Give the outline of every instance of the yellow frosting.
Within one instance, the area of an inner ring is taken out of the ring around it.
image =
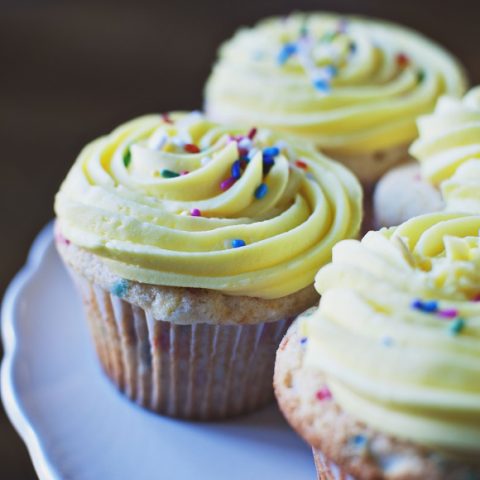
[[[464,93],[466,86],[464,73],[455,58],[435,43],[413,31],[395,24],[356,16],[345,17],[334,14],[315,13],[311,14],[295,14],[288,17],[267,19],[252,28],[243,28],[220,48],[218,61],[206,86],[206,109],[211,116],[221,121],[233,121],[247,124],[252,123],[288,132],[313,141],[330,152],[339,154],[368,153],[409,143],[416,137],[415,117],[433,110],[438,97],[445,93],[458,96]]]
[[[311,284],[319,267],[330,260],[332,246],[342,239],[356,236],[361,222],[361,189],[355,177],[343,167],[314,151],[311,147],[283,141],[266,130],[259,130],[250,142],[246,129],[229,128],[213,123],[197,112],[176,113],[167,118],[157,115],[148,115],[129,122],[84,148],[56,196],[55,209],[62,234],[75,244],[103,257],[113,271],[124,278],[151,284],[214,289],[228,294],[275,298],[287,295]],[[232,167],[239,159],[239,147],[249,159],[241,164],[241,176],[227,189],[222,183],[231,177]],[[277,146],[279,154],[269,157],[263,148]],[[246,245],[235,249],[233,240],[242,240]],[[264,159],[273,163],[268,173],[264,168]],[[267,191],[263,197],[257,192],[260,185]],[[174,177],[183,170],[189,173]]]
[[[438,186],[443,181],[448,179],[454,174],[458,167],[468,160],[474,158],[480,159],[480,86],[469,91],[462,99],[445,96],[440,98],[433,113],[419,118],[418,122],[419,138],[412,144],[410,152],[420,163],[423,177],[433,184]]]
[[[345,240],[334,246],[332,263],[321,269],[316,278],[316,288],[322,295],[319,310],[301,320],[301,327],[308,338],[305,361],[308,366],[322,369],[335,399],[345,410],[372,427],[392,435],[443,450],[468,456],[480,452],[480,304],[477,300],[480,292],[480,216],[468,216],[450,213],[438,213],[417,217],[395,228],[368,233],[361,241]]]
[[[461,164],[450,179],[446,180],[441,183],[441,189],[446,205],[447,211],[459,211],[467,213],[480,213],[480,158],[478,159],[470,159]]]

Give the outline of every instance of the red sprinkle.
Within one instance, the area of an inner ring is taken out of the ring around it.
[[[308,164],[303,161],[299,159],[295,161],[295,165],[300,168],[305,170],[308,169]]]
[[[476,294],[472,299],[472,301],[477,302],[479,302],[480,300],[480,293]]]
[[[406,54],[402,53],[398,53],[396,56],[396,61],[399,66],[403,68],[404,67],[405,67],[410,63],[410,59],[409,58]]]
[[[321,401],[328,400],[332,399],[332,394],[328,387],[326,385],[316,392],[316,398]]]
[[[69,240],[61,234],[57,234],[56,236],[58,243],[63,244],[68,246],[71,243],[70,240]]]
[[[171,124],[173,124],[174,123],[172,119],[170,118],[169,113],[166,112],[161,115],[164,122]]]
[[[194,208],[190,211],[190,215],[193,216],[197,217],[201,216],[201,212],[198,208]]]
[[[228,190],[235,182],[237,180],[233,177],[228,178],[228,179],[221,182],[220,185],[221,190],[224,191]]]
[[[249,151],[248,149],[244,148],[238,148],[238,152],[240,157],[244,157],[248,155]]]
[[[186,170],[184,170],[180,172],[180,175],[183,175],[181,176],[189,174],[190,172]]]
[[[255,136],[257,132],[257,128],[253,127],[249,132],[247,136],[251,141]]]
[[[200,151],[199,147],[194,144],[185,144],[184,149],[186,152],[194,154],[197,153],[201,152]]]

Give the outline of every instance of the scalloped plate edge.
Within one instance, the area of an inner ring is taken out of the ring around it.
[[[26,263],[16,275],[8,286],[2,302],[1,315],[1,329],[4,351],[4,356],[2,360],[0,376],[0,387],[2,399],[8,418],[26,445],[37,474],[41,479],[62,480],[49,460],[41,441],[28,415],[21,406],[17,398],[13,369],[16,361],[18,341],[15,328],[16,320],[17,303],[25,288],[38,272],[44,260],[46,253],[52,242],[53,232],[53,220],[40,231],[30,249]]]

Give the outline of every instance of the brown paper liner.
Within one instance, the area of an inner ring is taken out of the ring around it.
[[[314,448],[312,449],[316,468],[317,472],[317,480],[356,480],[352,476],[347,473],[343,472],[341,468],[333,462],[329,461],[323,454],[320,450]]]
[[[95,347],[103,369],[119,390],[136,403],[152,411],[171,416],[192,419],[209,420],[226,418],[259,409],[273,400],[272,380],[276,350],[292,319],[252,325],[215,325],[205,324],[179,325],[151,317],[150,313],[73,274],[75,282],[80,289]]]

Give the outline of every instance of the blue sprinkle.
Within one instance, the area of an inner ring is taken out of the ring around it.
[[[459,334],[463,329],[465,326],[465,322],[462,318],[458,318],[450,323],[448,329],[449,333],[454,336]]]
[[[278,55],[277,60],[278,64],[280,65],[284,65],[290,57],[296,53],[298,48],[296,44],[290,43],[288,43],[283,46]]]
[[[264,175],[268,174],[270,170],[274,164],[274,160],[273,157],[268,157],[264,156],[263,159],[263,171]]]
[[[355,435],[350,439],[353,444],[358,447],[362,447],[366,445],[367,443],[367,439],[364,435],[358,434],[356,435]]]
[[[274,146],[271,147],[268,147],[264,149],[263,150],[263,157],[265,160],[265,157],[274,157],[280,154],[280,150],[278,147]]]
[[[307,337],[302,337],[304,338],[301,338],[300,342],[301,344],[305,344],[307,341],[308,340]]]
[[[264,183],[263,183],[259,185],[255,191],[255,198],[258,199],[262,199],[267,194],[268,190],[268,186]]]
[[[423,302],[421,300],[417,299],[411,303],[411,307],[415,309],[422,310],[423,308]]]
[[[241,239],[235,239],[231,241],[231,244],[232,248],[237,248],[242,247],[246,245],[245,241]]]
[[[350,51],[351,53],[355,53],[357,49],[357,46],[355,42],[351,42],[349,46]]]
[[[313,85],[315,88],[317,90],[321,92],[326,93],[330,91],[330,85],[328,81],[323,79],[316,79],[318,80],[314,80]]]
[[[434,301],[436,300],[431,300],[428,302],[423,302],[423,311],[428,313],[435,312],[438,310],[438,302]]]
[[[387,346],[385,347],[390,347],[394,345],[394,343],[393,339],[389,336],[383,336],[381,340],[382,345]]]
[[[113,284],[110,291],[114,295],[120,298],[122,298],[127,294],[129,287],[129,282],[125,279],[121,279]]]
[[[331,78],[337,75],[338,73],[338,69],[333,65],[329,65],[325,67],[325,74]]]
[[[411,307],[418,310],[422,311],[426,313],[433,313],[437,311],[438,309],[438,302],[434,300],[430,301],[424,301],[417,299],[412,302]]]
[[[438,309],[438,302],[436,301],[425,301],[427,302],[423,302],[423,311],[430,313],[431,312],[436,312]]]
[[[232,164],[231,171],[231,176],[236,179],[239,179],[241,176],[241,172],[240,161],[238,160]]]

